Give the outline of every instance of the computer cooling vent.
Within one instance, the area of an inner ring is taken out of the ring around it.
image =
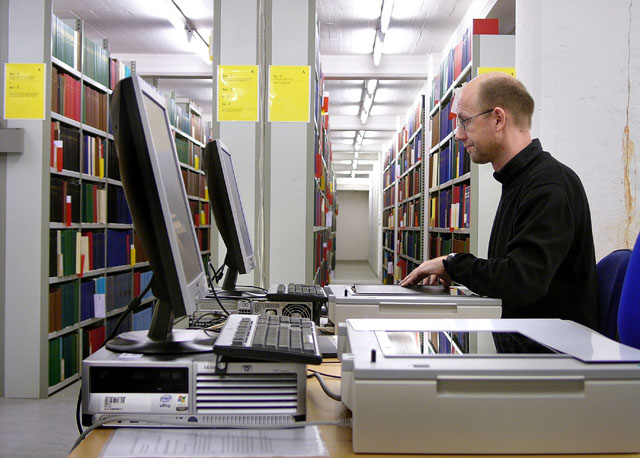
[[[306,318],[311,319],[312,315],[310,308],[308,306],[301,304],[286,304],[281,311],[281,314],[285,316],[294,317]]]

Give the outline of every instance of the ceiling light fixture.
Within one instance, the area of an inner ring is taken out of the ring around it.
[[[357,160],[359,156],[359,152],[357,148],[354,152],[354,158]]]
[[[373,61],[375,66],[378,66],[380,62],[384,44],[384,37],[381,31],[377,29],[373,50]]]
[[[209,45],[209,42],[204,38],[178,5],[172,0],[166,0],[163,2],[158,2],[157,6],[164,12],[163,16],[167,18],[176,29],[186,31],[187,42],[189,43],[192,50],[203,59],[206,63],[211,64]],[[195,33],[196,37],[196,41],[192,39]]]
[[[369,114],[368,112],[363,109],[360,115],[360,119],[362,124],[366,124]]]
[[[355,170],[357,168],[358,164],[358,160],[356,159],[354,159],[352,165],[353,170]]]
[[[376,79],[371,79],[366,82],[366,89],[368,93],[369,94],[373,97],[378,84],[378,80]]]
[[[356,172],[357,171],[353,170],[352,169],[351,178],[355,178]]]
[[[394,0],[383,0],[382,9],[381,8],[380,28],[382,33],[386,33],[390,24],[391,16],[394,4]]]

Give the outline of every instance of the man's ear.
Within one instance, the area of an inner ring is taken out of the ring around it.
[[[506,112],[501,107],[498,107],[494,108],[493,112],[495,119],[495,125],[497,130],[501,130],[505,128],[506,124]]]

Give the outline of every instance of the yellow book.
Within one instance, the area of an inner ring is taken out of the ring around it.
[[[136,250],[134,245],[132,244],[130,248],[130,262],[131,266],[134,266],[136,262]]]
[[[199,164],[199,157],[196,155],[194,158],[194,167],[197,171],[198,170],[200,169]]]
[[[205,214],[204,210],[201,210],[200,213],[200,225],[202,226],[206,224],[206,221]]]
[[[104,178],[104,158],[100,158],[99,163],[99,176],[100,178]]]
[[[208,188],[205,184],[204,191],[204,197],[205,195],[204,199],[208,201],[209,199]]]

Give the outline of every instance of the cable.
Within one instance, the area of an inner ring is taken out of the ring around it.
[[[308,372],[312,372],[309,374],[307,374],[307,378],[310,378],[315,376],[315,374],[319,374],[319,375],[337,379],[341,379],[341,377],[340,375],[336,375],[325,373],[311,369],[307,369]]]
[[[266,292],[269,290],[267,289],[259,286],[251,285],[236,285],[236,287],[246,288],[257,289]]]
[[[312,375],[317,378],[319,382],[321,387],[326,394],[333,399],[340,402],[341,400],[341,396],[332,392],[328,387],[322,376],[318,375],[320,374],[316,372]]]
[[[212,281],[210,275],[206,277],[210,288],[213,293],[216,300],[218,304],[227,316],[231,315],[229,313],[223,305],[218,296]],[[219,281],[218,274],[223,269],[224,265],[217,271],[213,266],[211,262],[207,262],[209,267],[214,273],[214,277],[217,283]]]
[[[117,333],[119,327],[126,316],[133,311],[135,311],[140,306],[142,299],[151,288],[151,278],[146,287],[138,296],[130,301],[125,310],[120,316],[116,324],[109,335],[98,349],[102,348],[108,341],[114,338]],[[82,399],[82,384],[79,391],[76,407],[76,425],[80,434],[83,432],[80,415]]]
[[[164,419],[160,420],[152,419],[141,419],[140,417],[125,415],[116,415],[108,418],[104,418],[93,424],[81,433],[73,445],[69,453],[70,455],[75,449],[90,432],[106,424],[114,422],[130,422],[178,426],[185,428],[206,429],[287,429],[302,428],[308,426],[322,426],[326,425],[337,426],[351,426],[351,418],[344,418],[333,421],[325,421],[299,422],[283,424],[263,424],[259,425],[231,424],[222,423],[214,425],[205,425],[180,421]]]
[[[206,312],[201,315],[195,320],[192,322],[190,328],[196,328],[201,329],[197,327],[197,323],[203,318],[207,316],[217,316],[221,318],[218,312]],[[224,318],[224,321],[226,321],[226,318]],[[216,324],[218,323],[213,323]]]

